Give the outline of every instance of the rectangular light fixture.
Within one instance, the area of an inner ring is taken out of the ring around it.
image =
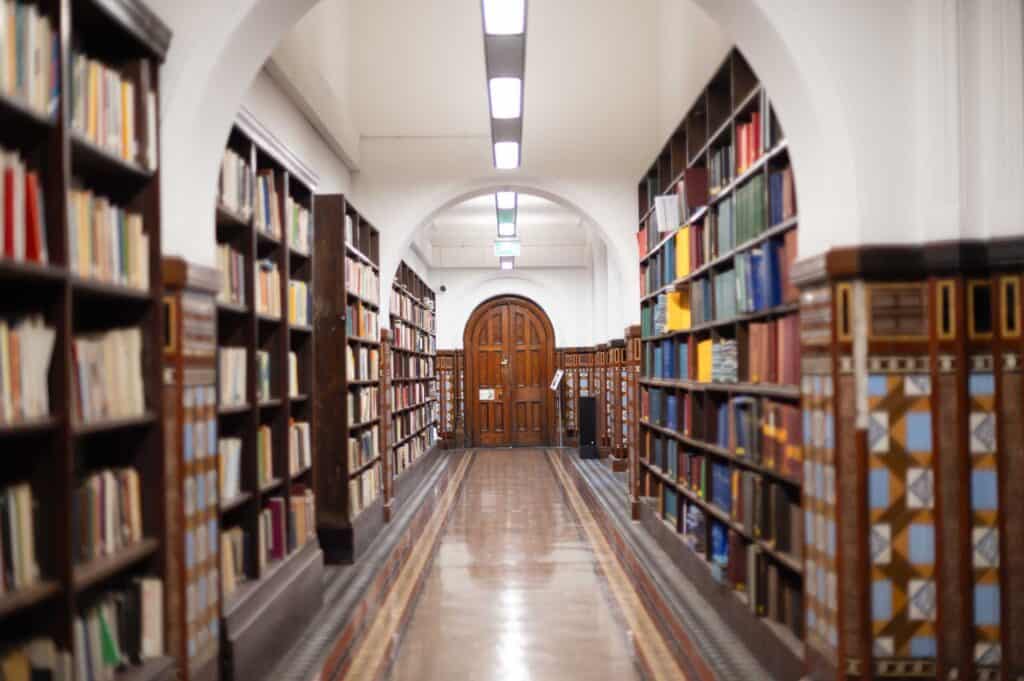
[[[498,236],[504,238],[515,237],[517,234],[516,224],[513,222],[498,222]]]
[[[483,0],[484,28],[487,35],[516,35],[524,33],[525,27],[526,10],[525,6],[526,0]]]
[[[522,114],[522,79],[513,77],[498,77],[489,79],[490,102],[492,119],[512,119],[519,118]]]
[[[499,239],[494,242],[494,254],[498,257],[516,257],[520,255],[521,251],[521,245],[519,240],[515,239]]]
[[[506,191],[496,192],[496,203],[498,211],[507,210],[512,210],[516,208],[516,203],[517,197],[516,192]]]
[[[513,142],[506,141],[494,143],[494,161],[497,169],[515,169],[519,167],[520,161],[520,146],[518,142]]]
[[[514,257],[500,257],[500,269],[503,270],[509,271],[514,269]]]

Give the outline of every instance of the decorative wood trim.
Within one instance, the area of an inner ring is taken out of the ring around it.
[[[127,30],[143,42],[154,54],[162,62],[169,48],[172,35],[170,28],[145,4],[138,0],[91,0],[92,4],[120,23]]]
[[[245,106],[241,106],[236,118],[235,125],[261,149],[277,160],[289,174],[295,177],[307,186],[314,194],[319,186],[319,175],[294,154],[290,148],[286,145],[249,110]]]
[[[208,267],[189,262],[180,257],[172,256],[165,256],[162,260],[162,273],[165,286],[171,288],[196,290],[216,295],[220,287],[220,273],[216,268]]]

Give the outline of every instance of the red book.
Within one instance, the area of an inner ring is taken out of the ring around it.
[[[782,447],[781,468],[783,474],[796,481],[801,482],[803,478],[803,450],[802,415],[796,406],[786,405],[781,408],[784,433],[784,442]]]
[[[746,570],[747,566],[745,545],[738,533],[729,529],[728,545],[728,562],[726,570],[728,580],[735,590],[746,591],[746,583],[747,579]]]
[[[647,229],[642,229],[637,232],[637,239],[638,245],[639,257],[642,258],[647,254]]]
[[[26,176],[26,219],[25,254],[26,260],[37,262],[45,262],[47,258],[42,234],[43,230],[41,210],[41,194],[38,184],[38,175],[34,172],[28,172]]]
[[[10,167],[6,167],[3,178],[4,186],[4,204],[3,208],[4,238],[4,255],[9,258],[13,258],[15,254],[15,240],[14,229],[16,221],[14,211],[14,199],[15,185],[14,170]]]
[[[286,521],[284,499],[280,497],[274,497],[268,500],[267,505],[271,513],[271,536],[272,544],[270,548],[270,555],[272,559],[277,560],[284,558],[286,549]]]

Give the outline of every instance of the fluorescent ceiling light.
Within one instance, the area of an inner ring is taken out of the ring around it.
[[[512,237],[516,236],[516,224],[514,223],[502,222],[498,224],[498,237]]]
[[[494,255],[500,257],[516,257],[520,255],[521,251],[521,245],[519,240],[515,239],[499,239],[494,242]]]
[[[522,79],[513,77],[496,77],[489,80],[491,112],[492,117],[496,119],[512,119],[519,118],[522,114]]]
[[[520,159],[520,150],[518,142],[498,142],[494,144],[494,155],[495,165],[497,169],[514,169],[519,167]]]
[[[514,270],[514,258],[510,257],[501,257],[500,260],[500,270]]]
[[[508,210],[516,208],[516,192],[504,191],[502,192],[496,192],[497,210]]]
[[[526,13],[525,0],[483,0],[483,10],[485,33],[491,35],[515,35],[525,33],[525,17]]]

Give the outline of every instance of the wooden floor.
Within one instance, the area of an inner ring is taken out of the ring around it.
[[[477,450],[461,461],[455,480],[417,541],[383,607],[377,613],[344,678],[358,681],[440,679],[562,681],[568,679],[686,679],[573,485],[569,483],[559,456],[537,449]]]

